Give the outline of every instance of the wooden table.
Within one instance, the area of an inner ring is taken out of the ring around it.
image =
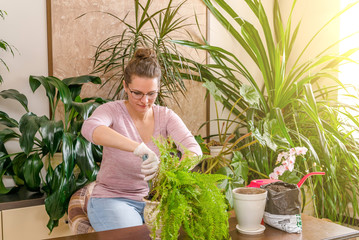
[[[330,222],[312,217],[307,215],[302,215],[303,232],[300,234],[290,234],[274,228],[267,226],[263,234],[253,236],[241,234],[236,230],[237,221],[233,213],[229,220],[229,233],[233,240],[308,240],[327,239],[325,240],[336,239],[356,239],[353,235],[359,236],[359,231]],[[150,240],[149,231],[145,225],[140,226],[121,229],[99,232],[77,235],[59,238],[53,238],[53,240],[127,240]],[[336,238],[340,236],[342,238]],[[184,239],[180,237],[179,239]]]

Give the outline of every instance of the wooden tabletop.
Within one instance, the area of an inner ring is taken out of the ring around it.
[[[335,239],[357,239],[354,237],[350,238],[350,236],[359,235],[359,231],[317,218],[302,214],[303,233],[299,234],[290,234],[266,225],[266,229],[263,234],[255,235],[246,235],[239,233],[236,229],[237,221],[233,213],[229,220],[229,233],[233,240],[307,240],[328,239],[326,240]],[[53,238],[53,240],[127,240],[150,240],[149,231],[146,225],[140,226],[121,229],[77,235],[59,238]],[[343,238],[333,238],[341,236]],[[178,239],[184,239],[182,236]]]

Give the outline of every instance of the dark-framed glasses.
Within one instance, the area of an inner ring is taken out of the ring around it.
[[[158,94],[158,91],[152,91],[145,94],[139,91],[135,90],[133,90],[129,87],[127,88],[130,90],[131,94],[134,99],[139,100],[143,98],[145,96],[147,96],[147,99],[152,100],[156,98]]]

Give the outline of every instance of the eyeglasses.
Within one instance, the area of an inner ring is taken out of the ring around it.
[[[130,91],[132,96],[134,99],[139,100],[143,98],[145,96],[147,96],[148,99],[151,100],[155,99],[157,97],[158,93],[157,91],[153,91],[149,92],[146,94],[143,93],[139,91],[130,90],[132,89],[128,87]]]

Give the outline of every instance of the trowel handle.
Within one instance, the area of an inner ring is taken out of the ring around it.
[[[148,159],[148,154],[144,154],[142,157],[143,162],[144,161]]]
[[[314,172],[310,173],[306,175],[298,182],[297,186],[300,188],[308,177],[314,175],[325,175],[325,172]]]

